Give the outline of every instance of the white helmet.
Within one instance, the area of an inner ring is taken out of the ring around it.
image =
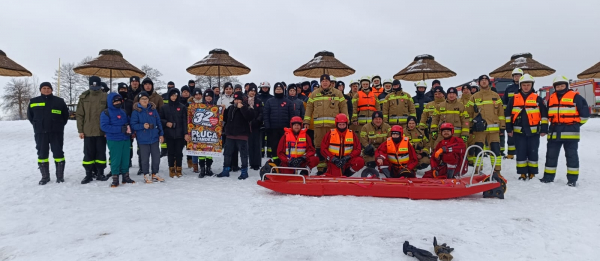
[[[569,84],[569,79],[566,77],[561,75],[554,78],[553,82],[553,86],[555,86],[561,84],[566,84],[568,88]]]
[[[416,88],[420,87],[424,87],[427,88],[427,83],[424,81],[419,81],[414,84]]]
[[[271,88],[271,87],[270,83],[265,81],[266,82],[261,82],[259,86],[259,88],[261,88],[266,87]]]
[[[534,83],[535,81],[535,80],[532,76],[528,74],[525,74],[521,76],[519,80],[519,84],[523,83],[528,82]]]
[[[363,76],[360,80],[360,82],[366,81],[370,83],[371,81],[371,77],[367,76]]]
[[[360,83],[356,80],[350,80],[350,81],[349,85],[358,84]]]
[[[512,76],[513,75],[517,74],[524,75],[523,70],[519,68],[515,68],[512,72]]]
[[[336,77],[334,76],[330,76],[330,81],[336,81],[337,83]]]
[[[391,79],[385,79],[383,82],[384,85],[389,83],[390,84],[394,83],[393,82],[393,80]]]

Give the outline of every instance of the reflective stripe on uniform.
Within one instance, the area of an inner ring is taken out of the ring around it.
[[[538,166],[538,161],[528,161],[527,164],[528,167],[532,167],[537,168]]]
[[[100,160],[95,160],[95,163],[106,164],[106,161]]]
[[[41,102],[43,103],[31,103],[30,106],[31,108],[36,107],[40,107],[45,106],[45,102]]]
[[[516,166],[519,167],[526,167],[528,166],[527,161],[517,161]]]
[[[52,111],[51,109],[51,113],[56,114],[61,114],[63,113],[59,110],[57,110],[53,109]]]
[[[54,161],[57,162],[61,162],[65,161],[65,158],[55,158]]]
[[[38,161],[37,159],[38,163],[45,163],[49,162],[49,159],[38,159]]]
[[[579,173],[579,168],[567,168],[567,174],[578,175]]]
[[[545,173],[554,174],[556,173],[556,167],[548,167],[546,166],[544,171]]]
[[[83,163],[82,161],[83,165],[90,165],[95,163],[95,161],[91,160],[93,161],[83,161]]]

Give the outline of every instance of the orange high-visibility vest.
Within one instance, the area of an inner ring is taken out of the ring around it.
[[[406,164],[410,161],[409,154],[409,150],[408,146],[410,146],[409,137],[404,136],[398,146],[395,145],[391,137],[387,139],[387,158],[390,163],[396,165],[401,165]]]
[[[529,95],[525,101],[521,93],[518,93],[513,96],[512,118],[511,118],[513,125],[519,116],[523,109],[525,109],[527,115],[528,121],[530,126],[536,126],[540,124],[541,120],[541,114],[539,110],[539,106],[537,102],[538,95],[534,93],[529,94]]]
[[[376,94],[372,91],[371,90],[368,94],[363,91],[358,91],[357,112],[369,110],[370,111],[377,111],[377,109]]]
[[[556,124],[567,124],[580,123],[581,121],[579,113],[575,105],[574,100],[575,96],[580,93],[574,91],[568,90],[559,101],[556,93],[553,93],[550,98],[549,102],[548,117],[551,123]]]
[[[331,129],[330,136],[330,141],[329,146],[327,150],[335,156],[346,156],[352,153],[354,142],[354,135],[352,130],[347,129],[344,138],[341,138],[341,136],[337,129]],[[340,148],[344,149],[343,150],[343,154],[340,154]]]
[[[307,129],[302,129],[296,138],[291,128],[284,128],[286,141],[285,146],[285,153],[288,159],[301,157],[305,155],[307,147],[307,137],[306,133]]]

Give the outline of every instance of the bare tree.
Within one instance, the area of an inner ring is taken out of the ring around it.
[[[73,63],[66,63],[61,65],[60,72],[60,94],[59,96],[63,98],[70,104],[77,102],[79,96],[82,92],[86,90],[85,86],[88,84],[82,85],[81,79],[83,76],[76,73],[72,70],[77,66]],[[58,78],[59,70],[56,70],[53,79],[55,80],[54,85],[58,87]]]
[[[155,91],[159,91],[164,89],[166,88],[166,84],[164,81],[160,80],[160,78],[163,74],[157,69],[155,69],[146,64],[145,64],[139,69],[142,71],[146,74],[145,78],[150,78],[153,82]]]
[[[219,86],[219,77],[215,76],[196,76],[195,83],[196,81],[196,87],[199,87],[203,89],[203,90],[207,88],[211,88],[215,86]],[[221,86],[226,82],[236,83],[240,81],[239,80],[238,78],[234,76],[221,76],[220,78],[220,82]]]
[[[35,89],[33,86],[32,81],[28,78],[20,79],[12,78],[10,82],[9,81],[5,87],[4,93],[2,96],[3,101],[1,105],[5,112],[10,113],[9,118],[21,120],[25,119],[27,108],[30,100],[35,94]]]

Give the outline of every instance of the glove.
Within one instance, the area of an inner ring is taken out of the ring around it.
[[[437,136],[438,132],[436,131],[432,131],[431,134],[433,140],[436,140],[437,138]]]
[[[468,143],[468,136],[462,136],[462,139],[466,145],[467,141]]]
[[[155,125],[151,123],[149,123],[149,129],[154,129],[155,127]]]
[[[337,157],[335,157],[330,161],[339,168],[341,169],[343,166],[343,164],[341,164],[341,159]]]
[[[454,258],[453,257],[450,253],[455,249],[446,245],[446,243],[439,245],[438,246],[436,237],[434,237],[434,243],[433,241],[434,249],[434,250],[440,261],[450,261]]]
[[[436,157],[434,158],[438,158],[440,157],[442,153],[446,152],[446,150],[447,150],[445,146],[443,146],[443,147],[437,150],[434,155]]]
[[[422,249],[417,248],[411,245],[410,245],[408,241],[405,241],[403,245],[403,251],[406,255],[411,256],[416,258],[420,261],[436,261],[437,257],[430,252],[427,251]]]
[[[301,157],[299,158],[292,158],[289,163],[290,167],[297,167],[301,166],[301,165],[304,161],[305,158]]]
[[[405,167],[403,167],[399,169],[399,176],[402,177],[410,178],[412,176],[412,172],[408,169]]]
[[[364,155],[373,157],[375,155],[375,151],[374,147],[370,144],[364,148],[363,153]]]
[[[343,162],[342,166],[344,166],[351,158],[350,156],[346,156],[342,158],[341,161]]]

